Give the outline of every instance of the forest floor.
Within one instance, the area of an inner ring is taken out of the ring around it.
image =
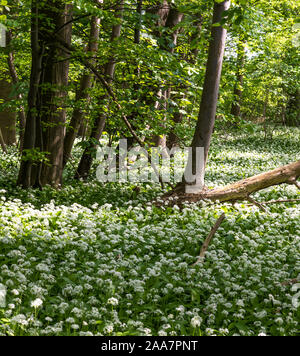
[[[0,335],[255,335],[299,335],[300,299],[300,206],[297,202],[267,205],[267,213],[247,203],[206,205],[188,205],[181,210],[177,207],[155,207],[150,202],[163,193],[158,185],[142,184],[139,191],[131,184],[109,183],[105,185],[92,179],[88,182],[75,182],[71,179],[81,151],[77,149],[74,153],[74,160],[66,169],[64,186],[59,192],[47,187],[42,191],[24,191],[14,185],[18,170],[16,148],[10,148],[8,156],[0,152],[0,288],[4,297],[0,306]],[[257,131],[256,135],[231,133],[225,136],[217,132],[213,139],[205,184],[211,189],[299,160],[300,144],[300,129],[279,129],[274,132],[273,139],[265,139],[263,133]],[[281,185],[254,194],[257,201],[300,198],[295,186]],[[203,262],[194,266],[203,243],[216,220],[224,211],[226,218],[212,240]]]

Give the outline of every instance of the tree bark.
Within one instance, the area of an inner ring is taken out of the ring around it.
[[[24,140],[24,134],[26,122],[25,108],[21,104],[18,112],[19,120],[19,148],[20,152],[22,152]],[[12,82],[16,87],[20,84],[17,72],[14,63],[14,53],[12,48],[10,48],[10,51],[9,51],[7,60],[10,74]],[[8,31],[6,35],[7,47],[11,47],[11,46],[12,38],[12,31]],[[24,97],[20,93],[16,95],[20,102],[22,102]]]
[[[286,125],[289,126],[300,126],[300,90],[299,88],[295,90],[295,92],[289,95],[290,97],[287,105],[286,112]]]
[[[66,136],[64,142],[64,151],[63,166],[65,166],[70,157],[73,145],[78,131],[84,117],[84,112],[81,107],[89,100],[89,95],[88,90],[91,88],[93,75],[90,73],[83,75],[80,82],[80,86],[76,94],[76,104],[79,106],[74,109],[72,117],[66,133]],[[92,58],[98,52],[98,44],[100,28],[100,19],[96,17],[92,17],[91,22],[90,37],[86,52],[91,55],[91,63],[95,64],[96,60]]]
[[[16,143],[16,113],[7,109],[2,110],[4,111],[0,111],[0,126],[5,144],[8,146],[12,145]],[[5,78],[0,78],[0,97],[6,105],[12,98],[11,97],[12,87],[12,83],[8,82]]]
[[[192,22],[193,28],[194,26],[193,32],[189,39],[189,44],[192,48],[190,54],[183,58],[193,65],[195,65],[197,61],[199,50],[196,44],[199,42],[201,34],[203,19],[201,14],[196,14],[194,15],[196,19]],[[169,134],[167,138],[167,146],[171,149],[175,147],[179,146],[179,139],[175,132],[177,125],[181,124],[184,117],[183,113],[179,111],[175,111],[173,115],[172,120],[174,124],[174,128]],[[184,85],[180,89],[181,93],[187,92],[188,87]],[[178,98],[174,94],[171,100],[176,102]],[[186,94],[182,97],[185,98]],[[173,109],[176,110],[176,108]]]
[[[134,33],[134,42],[135,44],[139,44],[140,43],[141,33],[141,26],[142,10],[142,6],[143,0],[138,0],[137,5],[137,7],[136,11],[138,19],[137,20]]]
[[[0,145],[4,153],[7,153],[7,150],[5,142],[3,138],[2,131],[0,127]]]
[[[204,84],[198,119],[195,132],[192,143],[192,153],[189,157],[189,163],[187,167],[186,173],[189,174],[188,170],[191,166],[193,175],[198,175],[193,183],[194,187],[191,189],[196,192],[197,190],[201,191],[204,185],[204,180],[203,182],[205,168],[197,167],[198,163],[196,157],[196,149],[200,147],[204,148],[204,167],[206,163],[212,134],[215,122],[215,118],[217,106],[224,51],[227,32],[226,29],[221,26],[213,26],[221,21],[223,13],[230,8],[230,0],[227,0],[220,3],[215,2],[214,6],[213,23],[211,34],[211,40],[209,50]],[[190,187],[188,184],[186,187],[188,193],[190,191]],[[198,169],[200,173],[196,173]]]
[[[67,94],[66,90],[68,83],[69,61],[63,50],[59,48],[49,32],[49,28],[41,30],[43,35],[48,42],[46,51],[43,60],[43,74],[40,87],[41,103],[40,113],[42,129],[42,146],[41,150],[46,153],[47,162],[42,163],[40,181],[41,186],[48,185],[56,187],[61,186],[62,182],[64,142],[66,114],[65,105],[65,101]],[[71,44],[72,28],[72,23],[66,24],[70,19],[72,10],[72,5],[66,5],[63,1],[57,0],[53,0],[44,7],[45,15],[50,19],[53,26],[53,33],[57,33],[66,43]]]
[[[160,45],[160,49],[168,52],[174,54],[177,43],[177,40],[179,32],[179,28],[177,27],[182,21],[184,17],[184,14],[179,12],[177,8],[168,4],[162,3],[166,10],[158,12],[163,16],[167,16],[164,21],[164,17],[160,18],[160,22],[164,25],[166,31],[160,37],[161,44]],[[161,89],[157,95],[158,98],[163,101],[162,105],[159,101],[156,102],[155,107],[156,110],[163,110],[166,114],[169,107],[169,101],[171,97],[171,88],[170,86],[166,89]],[[167,137],[164,135],[160,136],[154,136],[154,144],[158,147],[166,148],[167,144]],[[162,128],[164,126],[164,122],[162,122],[161,124]],[[165,117],[163,121],[166,120],[166,115]]]
[[[18,178],[17,184],[22,186],[25,189],[32,185],[31,174],[33,161],[27,154],[35,148],[36,134],[37,108],[39,87],[42,68],[42,61],[44,49],[39,37],[39,5],[37,0],[33,0],[31,7],[31,47],[32,55],[30,83],[28,98],[28,109],[25,128],[23,149],[22,152],[22,158]]]
[[[31,43],[32,53],[32,62],[30,88],[28,98],[28,114],[27,114],[21,165],[17,183],[25,188],[32,186],[42,186],[48,184],[57,187],[61,185],[62,181],[63,144],[65,128],[65,108],[66,88],[68,81],[68,71],[69,65],[68,58],[64,57],[65,52],[55,43],[56,35],[70,45],[72,25],[69,18],[72,5],[66,5],[60,0],[53,0],[43,3],[33,0],[32,5]],[[40,156],[41,151],[46,156],[46,160]]]
[[[240,118],[241,114],[241,106],[243,89],[244,77],[244,72],[243,74],[245,63],[245,42],[241,39],[239,39],[238,48],[237,65],[236,82],[234,90],[234,98],[231,109],[231,113],[235,118],[236,119]]]

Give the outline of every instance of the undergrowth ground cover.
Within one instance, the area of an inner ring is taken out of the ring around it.
[[[151,202],[162,194],[159,185],[142,184],[138,192],[134,185],[111,183],[104,185],[92,179],[88,182],[71,182],[74,164],[70,164],[66,171],[64,187],[58,192],[50,188],[23,191],[15,186],[18,156],[16,149],[11,148],[8,155],[0,154],[0,283],[6,287],[6,304],[0,308],[0,335],[259,335],[299,335],[300,302],[296,284],[290,284],[290,280],[300,279],[300,203],[292,203],[268,205],[266,213],[248,204],[190,205],[181,210],[177,207],[156,208]],[[258,130],[256,135],[216,133],[211,148],[206,180],[206,185],[211,188],[263,172],[299,159],[300,143],[300,129],[275,130],[273,139],[266,139]],[[296,187],[284,185],[270,188],[255,195],[258,201],[300,198]],[[209,246],[204,263],[192,266],[209,231],[222,212],[226,212],[226,219]],[[81,156],[78,147],[78,154],[74,153],[74,161]]]

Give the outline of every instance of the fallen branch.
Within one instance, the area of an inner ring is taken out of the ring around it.
[[[173,198],[173,204],[181,205],[185,203],[196,203],[199,201],[207,200],[215,202],[232,202],[249,200],[249,196],[256,192],[276,185],[285,184],[291,184],[296,185],[300,190],[300,184],[296,181],[300,176],[300,160],[278,168],[237,182],[224,187],[211,190],[206,189],[199,193],[195,194],[185,194],[185,185],[181,184],[174,190],[162,197],[163,200],[168,200],[169,198]]]
[[[215,224],[205,241],[202,246],[198,260],[191,266],[194,266],[198,264],[204,260],[205,254],[212,239],[222,223],[225,218],[225,213],[223,213],[218,219]]]

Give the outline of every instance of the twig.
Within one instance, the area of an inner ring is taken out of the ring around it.
[[[300,191],[300,183],[296,181],[295,180],[294,184]]]
[[[266,205],[277,204],[284,203],[299,202],[300,202],[300,199],[288,199],[284,200],[278,200],[263,202],[260,204]]]
[[[292,279],[287,281],[282,282],[281,284],[282,286],[286,286],[298,283],[299,281],[299,280],[297,277],[296,279]]]
[[[263,207],[262,203],[260,203],[255,200],[249,196],[248,195],[247,200],[248,200],[253,204],[259,207],[262,211],[267,212],[267,209]]]
[[[215,224],[205,241],[202,246],[198,260],[191,266],[194,266],[198,264],[204,260],[205,254],[212,239],[220,226],[225,218],[225,213],[223,213],[218,219]]]

